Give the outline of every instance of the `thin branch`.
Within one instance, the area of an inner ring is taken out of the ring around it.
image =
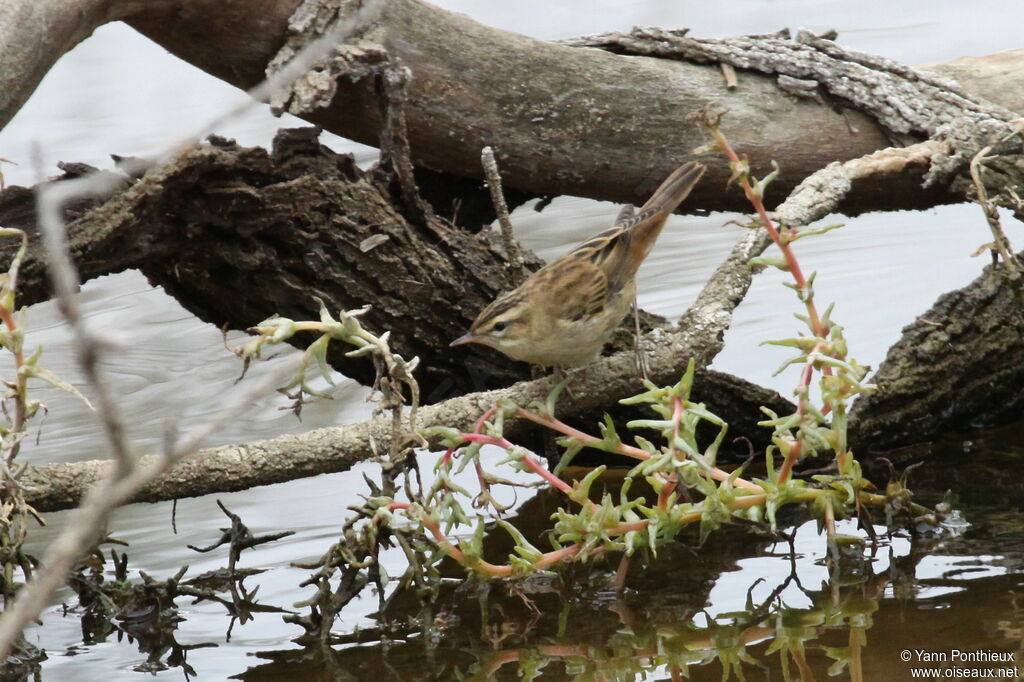
[[[486,146],[481,151],[481,159],[484,172],[488,185],[493,205],[499,222],[508,264],[512,272],[513,285],[517,286],[524,281],[524,265],[522,255],[517,241],[515,237],[506,202],[503,194],[502,183],[494,153],[490,146]]]
[[[0,615],[0,660],[7,656],[12,644],[27,625],[36,619],[49,602],[53,593],[63,584],[78,558],[95,543],[111,512],[119,506],[130,501],[139,491],[184,457],[191,455],[202,440],[251,408],[252,402],[275,395],[274,390],[286,378],[296,371],[292,362],[259,382],[216,418],[173,443],[162,454],[138,460],[131,459],[129,465],[119,464],[86,493],[79,508],[71,515],[60,535],[48,548],[36,573],[21,590],[13,606]],[[59,305],[64,312],[78,342],[92,344],[88,349],[79,349],[80,360],[91,380],[104,381],[97,367],[105,343],[84,328],[81,317],[68,290],[58,289]],[[110,401],[113,412],[107,413],[105,400],[101,399],[98,405],[109,439],[119,438],[121,442],[111,442],[115,452],[131,452],[115,403]],[[69,261],[59,265],[59,250],[66,249],[61,222],[45,229],[48,243],[56,246],[57,252],[50,252],[51,263],[57,268],[71,267]],[[60,274],[63,286],[74,281],[75,275],[72,267],[70,275],[67,271]],[[57,236],[55,242],[50,232],[55,226]],[[103,391],[110,395],[111,389],[104,384]]]
[[[111,445],[116,467],[115,475],[121,478],[133,470],[137,460],[125,433],[123,420],[112,389],[99,366],[100,353],[110,347],[110,342],[89,329],[84,323],[74,297],[80,286],[77,273],[71,260],[67,244],[65,227],[61,213],[65,204],[71,199],[91,191],[105,192],[112,189],[120,181],[114,174],[96,174],[87,178],[42,187],[37,196],[37,209],[44,246],[48,256],[49,273],[57,305],[72,331],[77,359],[96,395],[98,410],[107,438]]]
[[[977,201],[981,208],[992,233],[994,249],[1002,260],[1010,280],[1015,283],[1019,283],[1021,276],[1019,262],[1002,228],[997,209],[990,199],[986,188],[981,176],[985,162],[991,158],[986,155],[992,150],[992,146],[986,146],[973,157],[970,164],[970,174],[977,197]]]

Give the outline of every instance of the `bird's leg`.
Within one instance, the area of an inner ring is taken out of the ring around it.
[[[564,367],[557,365],[553,367],[553,376],[556,382],[556,387],[554,390],[558,393],[564,392],[571,400],[575,398],[569,386],[572,379],[572,373],[567,371]]]
[[[640,327],[639,310],[635,296],[632,307],[633,312],[635,329],[634,346],[637,370],[642,379],[646,381],[649,380],[647,363],[645,357],[641,351],[640,346],[640,338],[641,334]]]

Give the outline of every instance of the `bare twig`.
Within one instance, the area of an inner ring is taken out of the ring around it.
[[[732,65],[724,62],[719,63],[725,82],[726,88],[731,90],[736,88],[738,85],[737,77],[735,69]]]
[[[83,179],[48,185],[41,188],[37,197],[37,210],[45,248],[48,255],[49,271],[57,305],[72,331],[77,359],[96,395],[98,412],[103,421],[103,427],[113,451],[117,476],[124,476],[131,472],[137,461],[125,433],[119,407],[114,399],[114,393],[98,366],[100,352],[110,343],[93,332],[84,324],[74,296],[80,285],[67,248],[66,235],[61,212],[67,200],[93,190],[106,191],[119,181],[114,175],[96,174]]]
[[[512,227],[506,202],[503,193],[502,184],[496,160],[492,148],[488,146],[481,149],[481,159],[484,172],[489,188],[492,200],[499,222],[507,259],[513,278],[512,286],[517,286],[523,282],[524,278],[523,258]]]
[[[37,618],[55,590],[61,586],[77,560],[98,538],[111,512],[119,506],[131,500],[134,495],[175,463],[194,453],[199,442],[250,408],[253,402],[273,394],[273,389],[286,377],[294,373],[295,368],[292,362],[255,385],[230,407],[210,422],[197,428],[186,437],[179,440],[163,453],[146,459],[130,470],[114,470],[86,493],[79,508],[72,514],[60,535],[48,548],[39,568],[32,580],[28,581],[12,607],[0,615],[0,660],[6,656],[10,647],[24,627]]]
[[[977,201],[982,209],[994,239],[992,245],[1002,260],[1006,269],[1008,277],[1011,281],[1016,282],[1020,280],[1020,265],[1002,228],[997,209],[989,198],[987,190],[981,176],[984,165],[991,158],[986,155],[993,150],[991,146],[986,146],[973,157],[970,163],[970,174],[977,197]]]
[[[131,500],[136,493],[181,459],[193,453],[203,439],[250,408],[254,401],[274,394],[273,389],[296,370],[292,362],[258,383],[215,419],[195,429],[185,437],[170,444],[164,452],[141,462],[131,458],[129,465],[118,465],[85,495],[79,508],[72,514],[60,535],[48,548],[36,573],[20,592],[12,607],[0,615],[0,661],[8,654],[11,645],[26,626],[38,617],[53,593],[63,584],[78,558],[97,540],[111,512],[119,506]],[[82,329],[81,318],[70,295],[67,300],[59,303],[73,329],[76,338],[93,345],[90,349],[79,350],[80,361],[94,366],[85,373],[103,383],[102,374],[96,369],[104,344],[94,334]],[[113,413],[104,413],[107,404],[101,399],[98,404],[109,439],[118,438],[123,442],[112,444],[116,452],[130,452],[117,409],[112,400]],[[58,222],[57,247],[63,250],[63,225]],[[66,282],[75,281],[73,270]],[[101,390],[110,392],[109,386]]]

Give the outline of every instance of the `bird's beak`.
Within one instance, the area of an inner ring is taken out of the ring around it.
[[[450,343],[450,347],[453,347],[470,343],[474,342],[478,339],[471,333],[466,333],[456,339]]]

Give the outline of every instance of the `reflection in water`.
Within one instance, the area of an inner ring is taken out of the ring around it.
[[[1024,602],[1021,598],[1024,524],[1007,521],[1006,498],[966,505],[972,525],[959,535],[914,539],[877,528],[877,539],[866,555],[858,549],[831,562],[814,522],[797,519],[786,533],[772,533],[760,525],[731,526],[712,536],[699,549],[696,531],[659,551],[658,559],[632,569],[621,592],[612,587],[616,561],[568,566],[565,571],[506,582],[465,581],[465,571],[453,562],[440,565],[444,580],[437,601],[426,610],[416,589],[400,589],[388,596],[386,609],[361,628],[335,626],[326,647],[253,650],[264,662],[241,672],[242,660],[231,676],[250,681],[288,679],[374,680],[616,680],[655,679],[720,680],[911,680],[911,668],[939,670],[918,679],[944,679],[950,669],[975,670],[1002,664],[950,659],[953,650],[1024,656]],[[204,677],[203,652],[245,633],[233,620],[243,612],[258,619],[263,611],[303,611],[294,604],[251,599],[262,577],[235,567],[237,547],[216,557],[230,568],[164,581],[129,579],[123,562],[110,581],[126,599],[118,622],[105,628],[92,624],[86,646],[126,635],[142,655],[131,667],[153,671],[176,666]],[[918,488],[925,500],[940,500],[951,474],[983,483],[985,473],[1008,453],[980,451],[969,464],[950,445],[948,454],[935,460]],[[207,625],[205,638],[189,637],[188,609],[176,609],[166,591],[171,582],[179,595],[204,593],[222,606],[215,630]],[[554,491],[544,491],[521,505],[513,522],[530,538],[541,537],[561,499]],[[512,550],[513,539],[497,531],[487,538],[486,554],[499,556]],[[946,661],[921,659],[918,654],[947,653]],[[246,533],[225,535],[235,545]],[[966,497],[985,486],[974,484]]]
[[[245,579],[261,574],[263,570],[237,567],[237,563],[243,551],[293,535],[290,531],[255,537],[237,515],[217,503],[231,522],[218,540],[203,549],[189,545],[189,549],[204,554],[224,546],[228,547],[227,566],[186,578],[188,567],[183,567],[166,580],[156,580],[140,571],[140,579],[134,581],[129,575],[127,553],[109,549],[109,564],[102,549],[95,550],[78,565],[70,577],[70,587],[78,597],[77,607],[65,607],[64,615],[81,619],[82,645],[93,646],[106,642],[114,634],[119,642],[126,638],[147,658],[133,666],[134,671],[154,673],[179,667],[187,678],[198,674],[188,661],[188,652],[219,646],[218,642],[182,643],[178,641],[179,625],[184,620],[175,604],[175,599],[189,597],[196,603],[207,601],[223,606],[229,617],[225,637],[228,642],[235,624],[244,625],[253,619],[255,613],[286,613],[286,609],[257,601],[258,588],[247,589]],[[108,537],[102,544],[121,544]]]
[[[726,539],[713,539],[697,553],[679,544],[632,576],[621,594],[610,588],[611,570],[597,571],[581,567],[574,573],[534,577],[510,584],[450,581],[426,623],[416,594],[399,595],[376,627],[335,637],[333,650],[264,652],[259,655],[273,662],[250,669],[239,677],[249,681],[277,679],[286,672],[303,679],[466,680],[516,679],[595,680],[674,679],[702,680],[795,679],[891,680],[909,679],[914,663],[900,660],[902,650],[978,650],[1016,653],[1023,644],[1016,635],[1024,626],[1024,613],[1018,608],[1006,610],[994,631],[962,620],[962,610],[941,607],[962,602],[970,588],[972,608],[984,612],[1002,599],[1006,587],[1019,584],[1019,579],[948,577],[961,588],[924,606],[915,603],[916,566],[942,543],[938,540],[880,540],[871,559],[857,558],[834,565],[816,584],[802,576],[798,537],[775,543],[736,528]],[[727,579],[741,608],[712,615],[705,609],[710,589],[744,557],[759,555],[758,567]],[[526,506],[516,524],[541,525],[551,502],[541,495]],[[906,625],[917,607],[931,611],[926,627]],[[970,664],[945,661],[962,669]],[[541,517],[533,524],[523,517]]]

